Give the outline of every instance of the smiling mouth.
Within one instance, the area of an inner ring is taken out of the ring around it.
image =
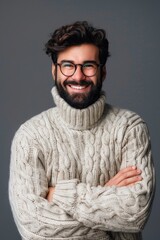
[[[88,85],[76,85],[68,84],[69,87],[73,89],[80,90],[82,90],[88,87],[90,84]]]
[[[91,87],[93,84],[91,81],[87,81],[81,80],[80,82],[72,81],[68,81],[64,82],[64,86],[67,87],[68,87],[74,91],[84,91]]]

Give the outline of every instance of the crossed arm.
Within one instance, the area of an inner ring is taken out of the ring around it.
[[[121,170],[112,178],[104,185],[107,186],[118,186],[116,187],[130,186],[142,180],[141,171],[139,168],[138,170],[136,166],[130,166]],[[46,199],[50,202],[54,201],[53,200],[54,193],[55,189],[54,187],[49,187],[47,197],[46,195]]]
[[[49,188],[47,196],[47,201],[55,203],[75,219],[84,224],[85,226],[97,229],[120,232],[123,230],[125,232],[138,232],[142,230],[150,212],[150,209],[154,193],[154,172],[151,154],[150,142],[147,129],[144,123],[140,123],[130,128],[125,136],[123,144],[122,158],[123,166],[127,163],[128,167],[122,169],[102,187],[102,186],[93,187],[75,180],[61,181],[53,188]]]

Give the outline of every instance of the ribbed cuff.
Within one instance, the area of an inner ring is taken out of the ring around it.
[[[73,215],[77,197],[77,185],[79,182],[79,180],[75,179],[71,179],[73,180],[65,180],[59,181],[56,185],[54,194],[53,198],[53,202],[55,203],[66,211],[70,214]]]

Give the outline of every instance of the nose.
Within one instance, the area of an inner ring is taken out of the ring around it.
[[[84,80],[85,78],[85,76],[82,71],[81,67],[82,66],[77,64],[76,70],[74,74],[71,76],[75,79],[74,80],[80,81],[78,80]]]

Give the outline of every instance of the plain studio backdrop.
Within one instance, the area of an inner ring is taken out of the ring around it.
[[[31,117],[53,106],[53,102],[50,91],[53,85],[51,73],[51,61],[48,56],[44,54],[44,44],[49,38],[50,33],[58,27],[62,25],[71,23],[77,20],[87,20],[95,26],[105,29],[110,43],[110,50],[111,56],[108,61],[107,66],[107,77],[104,84],[104,88],[107,94],[107,101],[117,106],[135,111],[147,122],[150,132],[152,143],[152,148],[157,177],[157,189],[151,215],[143,234],[145,240],[158,240],[160,235],[160,210],[159,206],[160,194],[159,188],[160,178],[160,158],[159,154],[160,134],[160,101],[159,97],[160,79],[160,0],[150,0],[60,0],[16,0],[12,1],[4,0],[0,0],[0,7],[0,108],[0,138],[0,152],[1,156],[0,167],[0,239],[7,240],[20,240],[11,212],[8,199],[8,185],[10,154],[10,145],[15,132],[22,123]]]

